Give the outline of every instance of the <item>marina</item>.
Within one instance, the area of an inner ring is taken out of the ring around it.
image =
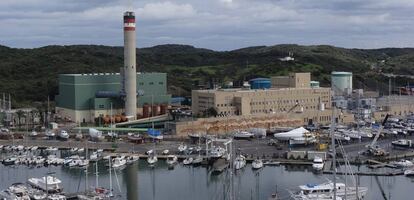
[[[139,162],[128,166],[117,174],[121,192],[114,182],[115,199],[164,199],[168,198],[179,199],[199,199],[203,200],[214,199],[226,199],[225,189],[228,179],[226,171],[215,175],[209,173],[209,169],[205,167],[194,167],[181,164],[176,165],[173,170],[168,170],[168,165],[164,162],[159,161],[155,167],[148,167],[146,161],[141,159]],[[259,171],[253,170],[249,163],[244,169],[237,171],[234,177],[234,183],[238,199],[248,200],[249,199],[266,199],[273,193],[277,191],[281,199],[289,199],[290,194],[287,190],[297,191],[299,185],[304,184],[304,180],[308,183],[323,183],[331,175],[326,176],[322,174],[313,174],[311,166],[295,165],[266,166]],[[67,194],[83,192],[85,189],[85,178],[84,170],[73,168],[67,168],[56,166],[50,166],[46,168],[28,168],[24,166],[9,167],[0,165],[1,174],[0,185],[3,189],[16,182],[24,182],[34,174],[45,174],[51,171],[55,172],[55,176],[61,179],[64,190]],[[382,177],[366,176],[358,176],[361,185],[369,187],[369,191],[365,199],[384,199],[381,194],[380,187],[382,187],[386,195],[387,199],[408,199],[411,197],[404,191],[408,191],[412,186],[414,179],[403,176]],[[99,181],[104,186],[109,187],[109,174],[102,163],[99,169]],[[93,173],[89,174],[88,181],[93,187],[95,180]],[[88,171],[93,172],[93,166],[90,166]],[[183,180],[178,185],[176,180]],[[360,170],[370,170],[363,167]]]

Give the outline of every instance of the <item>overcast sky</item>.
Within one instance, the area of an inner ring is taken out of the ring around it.
[[[123,0],[0,0],[0,44],[15,47],[29,48],[55,44],[93,44],[119,46],[123,45],[122,22],[122,12],[131,8],[136,12],[137,20],[137,47],[146,47],[161,44],[186,44],[218,50],[228,50],[257,45],[269,45],[291,43],[307,45],[316,44],[327,44],[344,47],[361,48],[396,47],[414,47],[414,0],[138,0],[133,1]]]

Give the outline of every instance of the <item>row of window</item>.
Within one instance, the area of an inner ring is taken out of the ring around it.
[[[302,103],[315,102],[319,102],[316,98],[314,99],[310,99],[294,100],[280,100],[268,101],[264,101],[250,102],[250,105],[264,105],[279,104],[283,103],[285,104],[292,103],[290,104],[297,103]],[[323,100],[322,102],[324,102]]]
[[[163,85],[165,83],[163,82],[158,82],[159,85]],[[154,82],[150,82],[147,84],[151,85],[154,85]],[[144,85],[144,82],[139,82],[139,85]]]

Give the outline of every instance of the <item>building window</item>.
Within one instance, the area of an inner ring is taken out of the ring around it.
[[[105,106],[101,104],[97,107],[99,107],[101,109],[105,108]]]
[[[139,82],[139,85],[144,85],[144,83],[143,82]]]
[[[149,85],[153,85],[155,83],[153,82],[149,82]]]
[[[163,82],[159,82],[159,85],[163,85],[164,83]]]

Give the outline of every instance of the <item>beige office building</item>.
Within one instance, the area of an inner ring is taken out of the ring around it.
[[[331,89],[318,87],[314,88],[310,88],[310,73],[298,73],[283,77],[272,77],[272,88],[268,89],[243,89],[239,88],[235,89],[197,90],[192,90],[192,110],[194,115],[202,117],[206,115],[208,109],[213,108],[217,111],[218,116],[231,116],[235,115],[244,116],[264,114],[279,114],[283,113],[298,116],[301,112],[302,120],[319,119],[314,121],[320,121],[320,114],[329,115],[325,110],[331,108]],[[326,123],[330,118],[322,117]]]

